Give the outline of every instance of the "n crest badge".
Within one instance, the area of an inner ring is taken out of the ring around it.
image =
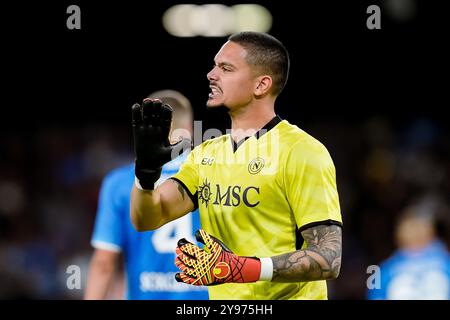
[[[248,168],[249,173],[254,175],[255,174],[259,173],[263,168],[265,164],[265,162],[263,158],[262,158],[259,157],[254,159],[249,163]]]

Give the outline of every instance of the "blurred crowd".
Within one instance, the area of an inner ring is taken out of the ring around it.
[[[3,132],[0,137],[0,298],[45,299],[82,299],[89,260],[93,251],[90,242],[101,180],[108,171],[132,160],[131,132],[128,126],[93,125],[88,127],[55,127],[26,132]],[[400,214],[408,206],[418,204],[425,206],[437,225],[437,236],[449,246],[450,206],[450,132],[435,119],[420,117],[399,121],[380,116],[358,122],[344,123],[336,121],[302,123],[293,119],[287,119],[316,137],[326,145],[335,161],[341,205],[344,221],[343,263],[340,278],[329,283],[330,299],[365,299],[369,265],[378,265],[395,251],[398,245],[394,237],[395,227]],[[78,265],[81,270],[81,289],[68,289],[66,282],[70,275],[66,272],[69,265]]]
[[[132,150],[128,128],[93,126],[84,128],[61,128],[55,127],[27,133],[18,134],[14,132],[1,134],[0,142],[0,298],[81,298],[86,276],[91,250],[89,243],[96,211],[98,193],[101,181],[105,174],[112,169],[131,161]],[[68,290],[66,283],[69,275],[66,271],[71,264],[81,267],[81,290]]]
[[[336,124],[330,127],[317,129],[318,135],[322,136],[336,162],[338,186],[344,219],[343,248],[343,265],[340,277],[330,284],[332,291],[330,296],[339,299],[366,299],[367,281],[370,274],[367,268],[371,265],[378,265],[387,259],[398,249],[402,249],[396,237],[396,229],[405,210],[413,206],[420,206],[432,221],[438,237],[449,247],[450,243],[450,181],[450,138],[448,130],[429,118],[413,117],[405,121],[394,121],[381,117],[373,117],[361,124],[347,126]],[[418,236],[418,230],[409,230],[411,238]]]

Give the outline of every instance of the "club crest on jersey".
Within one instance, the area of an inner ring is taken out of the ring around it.
[[[253,159],[249,164],[248,166],[248,170],[250,174],[256,174],[260,172],[263,168],[265,164],[265,162],[263,158],[258,157],[258,158]]]

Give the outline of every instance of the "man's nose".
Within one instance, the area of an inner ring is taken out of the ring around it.
[[[217,76],[215,71],[215,67],[213,67],[209,73],[207,74],[207,78],[210,82],[211,81],[217,80]]]

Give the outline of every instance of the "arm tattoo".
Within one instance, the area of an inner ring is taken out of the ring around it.
[[[341,266],[342,244],[342,232],[341,227],[334,225],[320,225],[307,229],[301,233],[307,244],[306,248],[301,250],[273,257],[274,271],[272,281],[277,282],[311,281],[337,278]]]
[[[176,181],[171,179],[171,181],[173,181],[177,186],[177,188],[182,197],[183,200],[185,200],[185,193],[186,193],[184,188],[181,184]]]

